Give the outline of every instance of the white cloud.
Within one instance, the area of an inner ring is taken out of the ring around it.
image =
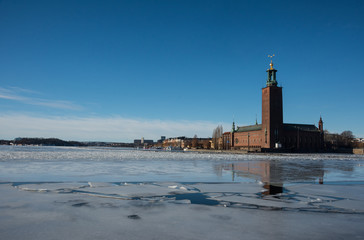
[[[82,108],[82,107],[73,103],[69,101],[57,100],[44,99],[33,97],[28,97],[21,94],[32,94],[37,93],[31,90],[14,87],[10,88],[4,88],[0,87],[0,98],[3,99],[17,101],[26,104],[41,106],[60,109],[77,110],[83,109]]]
[[[157,140],[162,135],[169,137],[184,136],[193,137],[195,133],[199,137],[208,137],[212,135],[212,131],[219,123],[203,121],[185,121],[181,120],[173,121],[167,121],[152,119],[132,119],[120,117],[52,117],[37,117],[24,114],[4,114],[0,116],[0,139],[12,139],[16,137],[54,137],[66,140],[91,141],[107,141],[130,142],[134,139],[141,138]]]

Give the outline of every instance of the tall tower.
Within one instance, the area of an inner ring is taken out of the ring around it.
[[[262,148],[274,148],[276,143],[281,142],[282,135],[283,131],[283,115],[282,92],[282,87],[277,86],[276,74],[277,70],[273,68],[273,63],[271,60],[270,67],[266,72],[268,73],[268,78],[266,83],[266,87],[262,89],[262,132],[263,136],[262,143]]]
[[[324,131],[323,127],[323,123],[322,118],[320,115],[320,119],[318,123],[318,128],[320,132],[323,132]]]
[[[235,127],[235,123],[233,119],[232,128],[229,141],[230,149],[233,149],[234,147],[234,141],[235,137],[234,139],[234,134],[236,130]]]
[[[323,121],[321,116],[320,114],[320,119],[318,124],[318,128],[320,132],[320,149],[323,149],[325,144],[324,143],[324,134]]]

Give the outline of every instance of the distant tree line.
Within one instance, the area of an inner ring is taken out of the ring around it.
[[[0,145],[10,145],[12,141],[6,140],[0,140]]]
[[[344,131],[340,134],[336,133],[331,133],[325,129],[324,134],[324,138],[325,146],[326,150],[331,151],[339,151],[345,149],[359,148],[363,148],[364,147],[364,143],[354,142],[355,137],[352,132],[348,130]]]
[[[91,146],[110,147],[134,147],[134,143],[118,143],[112,142],[114,143],[108,142],[88,142],[70,141],[66,141],[56,138],[18,138],[14,140],[0,140],[0,145],[32,145],[53,146],[69,146],[82,147]]]
[[[14,144],[19,145],[35,145],[54,146],[85,146],[85,144],[80,142],[74,141],[65,141],[60,139],[54,138],[18,138],[13,141]]]

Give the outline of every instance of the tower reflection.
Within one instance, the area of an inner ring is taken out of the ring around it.
[[[223,171],[230,171],[232,176],[232,181],[236,181],[237,178],[253,179],[257,181],[261,181],[265,190],[261,193],[264,195],[272,195],[284,192],[284,183],[293,182],[303,182],[301,181],[317,182],[323,185],[324,173],[324,166],[322,161],[311,162],[310,164],[297,162],[290,162],[271,160],[265,160],[263,161],[251,161],[217,165],[215,167],[215,171],[218,175],[222,175]]]

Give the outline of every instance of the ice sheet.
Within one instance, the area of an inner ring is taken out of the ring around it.
[[[247,173],[239,170],[239,164],[245,163],[269,163],[271,168],[279,173],[270,176],[270,181],[307,181],[312,182],[317,181],[322,174],[324,181],[364,181],[364,156],[336,154],[275,154],[271,155],[261,154],[213,154],[182,152],[171,152],[132,150],[123,150],[119,148],[80,148],[48,147],[0,146],[0,181],[4,182],[8,181],[41,182],[74,182],[81,181],[86,182],[90,181],[99,182],[136,182],[140,181],[183,182],[253,182],[261,180],[261,176],[254,175],[254,173]]]
[[[142,200],[148,202],[156,202],[154,201],[173,203],[175,202],[180,203],[186,202],[194,204],[227,206],[238,208],[252,208],[279,209],[283,211],[291,211],[334,212],[341,213],[364,214],[364,208],[362,203],[364,202],[363,185],[346,186],[338,185],[298,184],[287,187],[282,193],[276,194],[266,194],[266,188],[258,183],[203,183],[190,184],[170,183],[166,184],[154,183],[93,183],[84,184],[78,183],[42,183],[34,184],[28,183],[18,184],[14,183],[13,186],[19,190],[26,191],[40,192],[58,194],[87,195],[96,198],[113,198],[121,200]],[[341,190],[344,186],[346,190],[346,194],[344,198]]]
[[[61,192],[70,191],[86,187],[89,184],[81,183],[39,183],[35,184],[24,184],[14,185],[18,188],[22,190],[31,191],[35,191],[44,192],[48,191]]]
[[[0,235],[1,239],[120,239],[121,235],[123,239],[169,239],[178,237],[178,239],[237,239],[243,237],[249,239],[361,239],[364,233],[362,226],[364,219],[363,213],[345,213],[286,210],[280,206],[270,206],[271,200],[264,204],[264,199],[248,203],[261,205],[260,207],[252,208],[236,205],[215,205],[193,204],[188,200],[175,200],[167,198],[154,199],[148,194],[142,199],[133,200],[127,199],[104,198],[99,196],[83,195],[77,192],[69,193],[57,193],[58,187],[52,187],[47,183],[49,189],[56,189],[48,192],[27,191],[16,188],[11,184],[0,184],[1,199],[0,204]],[[91,188],[97,190],[109,187],[100,186]],[[283,202],[275,202],[279,204],[286,204]],[[168,189],[168,185],[161,187]],[[136,184],[135,187],[144,186]],[[244,192],[242,188],[240,194]]]
[[[20,147],[0,146],[0,239],[184,239],[239,239],[243,237],[247,239],[363,239],[364,207],[364,156],[333,154],[275,154],[271,155],[257,154],[238,155],[234,154],[212,154],[143,151],[97,148]]]

